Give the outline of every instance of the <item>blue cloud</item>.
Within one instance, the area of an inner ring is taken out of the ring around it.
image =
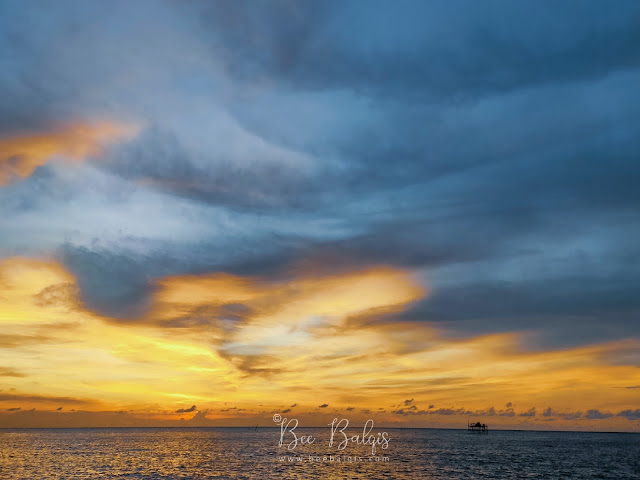
[[[83,165],[46,164],[25,180],[0,189],[0,256],[56,254],[78,278],[80,299],[88,309],[129,321],[146,308],[157,276],[212,271],[284,279],[302,262],[326,273],[385,263],[407,268],[430,285],[432,294],[401,315],[367,318],[368,322],[438,321],[444,328],[469,333],[539,329],[540,349],[640,335],[638,323],[640,275],[639,163],[640,140],[639,83],[640,4],[621,0],[614,10],[599,2],[467,3],[464,8],[421,2],[228,2],[110,2],[109,7],[91,2],[68,2],[62,7],[44,2],[3,2],[0,6],[0,111],[0,138],[44,131],[71,121],[105,119],[141,125],[140,136],[109,148]]]

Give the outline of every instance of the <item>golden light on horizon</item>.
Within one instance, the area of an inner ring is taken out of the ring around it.
[[[380,411],[379,416],[389,421],[413,421],[391,413],[390,405],[412,397],[417,420],[427,419],[429,405],[481,410],[511,402],[521,408],[553,406],[555,410],[572,411],[599,408],[611,410],[630,408],[634,391],[622,387],[640,384],[638,368],[619,360],[640,347],[637,341],[613,342],[552,351],[528,351],[522,347],[526,333],[508,333],[451,339],[429,323],[380,323],[363,321],[364,316],[397,313],[427,292],[408,272],[384,267],[315,278],[303,277],[290,282],[273,282],[218,273],[195,276],[165,277],[157,280],[158,287],[148,312],[137,319],[122,321],[98,315],[84,307],[73,275],[55,261],[14,257],[0,262],[1,303],[0,308],[0,366],[6,388],[0,402],[6,408],[53,410],[62,401],[65,407],[100,412],[127,410],[147,420],[189,418],[196,413],[175,413],[194,403],[212,419],[242,419],[282,405],[284,397],[301,405],[300,415],[314,415],[316,404],[327,403],[336,409],[351,406]],[[236,412],[225,411],[224,404],[237,405]],[[234,311],[243,313],[233,319],[224,317]],[[428,421],[442,421],[429,414]]]

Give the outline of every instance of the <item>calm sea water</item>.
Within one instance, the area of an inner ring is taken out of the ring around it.
[[[300,433],[315,435],[316,443],[296,448],[293,452],[278,447],[279,433],[278,429],[212,428],[176,429],[172,428],[0,430],[0,478],[20,480],[51,479],[307,479],[426,479],[435,478],[458,479],[464,478],[515,479],[535,478],[546,479],[640,479],[640,434],[494,431],[486,435],[469,434],[465,431],[425,429],[386,429],[390,438],[389,447],[372,456],[370,445],[350,445],[342,452],[328,445],[329,429],[300,429]]]

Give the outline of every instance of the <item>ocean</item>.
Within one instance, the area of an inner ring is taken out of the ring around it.
[[[388,433],[387,449],[376,445],[355,443],[355,438],[342,450],[337,449],[341,438],[329,446],[330,428],[299,429],[302,433],[315,437],[314,443],[287,450],[288,436],[279,448],[280,429],[270,428],[98,428],[76,429],[0,429],[0,478],[17,480],[74,479],[327,479],[532,479],[640,479],[640,434],[563,432],[493,431],[486,435],[469,433],[465,430],[417,429],[382,429]],[[355,435],[363,431],[354,428],[349,431]]]

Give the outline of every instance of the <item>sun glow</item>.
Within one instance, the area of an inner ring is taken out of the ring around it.
[[[386,421],[441,421],[445,416],[431,415],[429,405],[480,410],[510,402],[522,409],[537,407],[539,412],[548,405],[566,412],[594,408],[614,411],[627,407],[634,393],[623,386],[640,384],[638,368],[615,360],[640,349],[634,340],[555,351],[525,351],[521,347],[524,334],[509,333],[449,340],[427,323],[395,323],[392,327],[376,318],[397,313],[427,293],[406,271],[388,268],[376,268],[332,276],[302,277],[288,283],[218,274],[161,278],[150,308],[142,317],[124,322],[99,315],[86,309],[73,276],[57,262],[13,257],[0,263],[1,306],[0,363],[4,386],[0,402],[7,409],[36,410],[77,409],[99,412],[127,411],[138,418],[176,420],[195,413],[176,413],[189,402],[209,412],[202,418],[236,420],[263,415],[264,408],[285,408],[284,397],[300,405],[300,414],[313,421],[317,404],[326,403],[340,409],[355,405],[362,409],[377,410]],[[413,399],[408,409],[394,404],[406,398]],[[518,417],[503,408],[504,422]]]

